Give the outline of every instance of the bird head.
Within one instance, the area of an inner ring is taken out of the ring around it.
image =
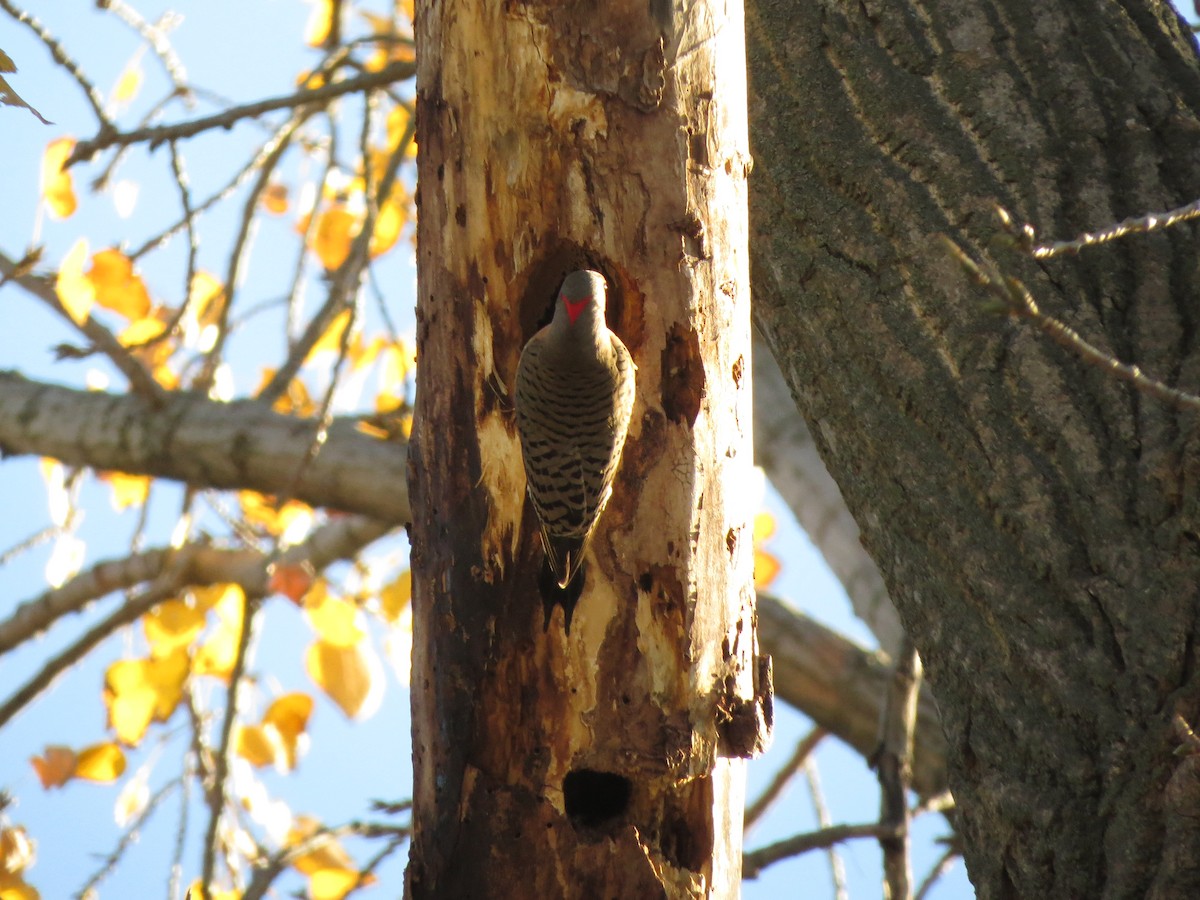
[[[559,292],[553,321],[556,326],[569,332],[593,334],[605,327],[606,282],[601,274],[593,270],[579,270],[571,273],[566,277]]]

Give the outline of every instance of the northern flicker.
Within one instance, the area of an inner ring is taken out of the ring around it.
[[[522,351],[516,375],[515,407],[530,500],[539,518],[547,568],[551,576],[542,578],[547,625],[555,602],[563,605],[567,631],[582,585],[582,560],[595,526],[609,498],[631,418],[635,392],[635,367],[626,346],[607,326],[605,318],[606,283],[601,273],[584,269],[567,275],[559,292],[552,321],[532,337]]]

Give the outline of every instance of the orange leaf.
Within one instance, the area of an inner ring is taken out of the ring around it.
[[[96,303],[123,316],[132,322],[147,316],[151,307],[149,294],[140,276],[134,270],[132,261],[122,252],[113,247],[97,252],[93,257],[89,277],[95,289]],[[125,341],[126,347],[135,341]],[[162,331],[164,326],[160,323],[158,331]]]
[[[276,756],[276,749],[262,726],[256,725],[238,726],[235,741],[235,752],[256,768],[261,768],[274,763]]]
[[[45,748],[43,757],[33,757],[29,760],[33,766],[44,789],[63,786],[74,774],[77,758],[75,752],[68,747],[57,745],[52,745]]]
[[[79,752],[75,773],[76,777],[95,782],[108,783],[114,781],[122,775],[126,766],[125,754],[117,744],[110,742],[89,747]]]
[[[342,710],[349,718],[364,718],[373,712],[377,704],[378,692],[375,687],[380,683],[379,665],[365,641],[353,646],[341,646],[318,640],[309,646],[306,656],[306,670],[312,679]]]
[[[289,193],[286,185],[276,182],[270,182],[264,190],[262,196],[262,202],[265,209],[270,213],[280,215],[286,213],[289,207]]]
[[[73,151],[76,143],[74,138],[62,137],[50,142],[44,152],[41,173],[41,194],[51,214],[57,219],[66,219],[74,213],[77,207],[77,202],[73,187],[72,177],[69,171],[63,168],[64,163]]]
[[[310,249],[314,251],[326,270],[335,270],[345,261],[349,254],[353,239],[361,227],[361,218],[350,211],[343,202],[335,202],[319,214],[318,221],[310,242]]]
[[[269,590],[273,593],[278,593],[287,597],[299,606],[304,595],[312,586],[315,577],[311,565],[304,564],[276,564],[270,567],[269,584]]]
[[[83,267],[88,255],[88,244],[86,238],[79,238],[68,252],[60,265],[55,286],[57,296],[70,317],[76,324],[81,325],[88,320],[91,308],[95,300],[95,289],[91,281],[83,272]]]
[[[754,580],[756,589],[766,589],[777,577],[781,570],[781,563],[772,555],[762,550],[756,549],[754,553]]]

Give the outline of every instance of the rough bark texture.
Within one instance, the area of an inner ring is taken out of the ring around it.
[[[412,897],[728,897],[738,893],[741,830],[744,723],[756,718],[751,535],[743,485],[751,460],[744,52],[739,5],[626,2],[605,5],[463,0],[418,9],[419,236],[418,395],[411,456],[415,649],[413,658],[414,836],[407,886]],[[592,543],[587,582],[568,638],[557,615],[543,634],[536,578],[541,553],[528,507],[510,397],[519,351],[547,314],[564,273],[587,265],[602,271],[610,284],[608,319],[639,365],[634,418],[611,500]]]
[[[903,642],[903,629],[876,564],[862,546],[860,530],[818,451],[812,434],[803,418],[797,415],[789,388],[770,348],[759,335],[754,341],[754,431],[755,459],[839,580],[857,616],[867,624],[884,652],[894,657]]]
[[[1071,356],[1030,328],[987,316],[979,293],[933,237],[942,232],[1026,282],[1044,307],[1116,355],[1184,389],[1200,390],[1200,279],[1193,226],[1041,264],[995,245],[997,202],[1050,237],[1066,237],[1139,213],[1178,206],[1200,195],[1200,69],[1190,39],[1166,3],[1098,0],[809,3],[751,0],[747,8],[755,167],[752,191],[756,315],[926,665],[945,724],[969,871],[981,897],[1200,897],[1200,804],[1190,758],[1173,757],[1172,715],[1200,718],[1196,657],[1200,600],[1200,450],[1195,416],[1165,407]]]

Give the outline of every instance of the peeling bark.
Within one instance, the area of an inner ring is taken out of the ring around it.
[[[1132,215],[1176,206],[1200,196],[1200,70],[1190,37],[1168,5],[1150,0],[1044,2],[803,4],[752,0],[747,9],[756,169],[752,187],[756,316],[927,667],[949,739],[950,770],[969,871],[983,897],[1200,897],[1200,873],[1180,810],[1167,801],[1181,769],[1170,719],[1200,717],[1197,611],[1200,607],[1200,437],[1194,415],[1167,408],[1055,346],[1034,330],[988,317],[976,289],[934,238],[941,232],[1025,282],[1046,309],[1116,356],[1189,391],[1200,389],[1200,282],[1193,225],[1040,264],[995,242],[997,202],[1050,237],[1067,237]]]
[[[751,463],[744,55],[739,5],[621,2],[598,11],[584,4],[461,2],[424,5],[418,12],[419,270],[417,404],[411,452],[415,648],[413,661],[414,837],[407,887],[412,897],[728,897],[739,890],[743,768],[721,729],[755,703],[756,656],[750,515],[742,488]],[[545,319],[562,276],[584,266],[604,272],[610,285],[608,319],[637,362],[637,403],[614,493],[591,545],[588,579],[568,638],[557,616],[543,634],[536,578],[541,553],[528,509],[509,395],[521,347]]]

